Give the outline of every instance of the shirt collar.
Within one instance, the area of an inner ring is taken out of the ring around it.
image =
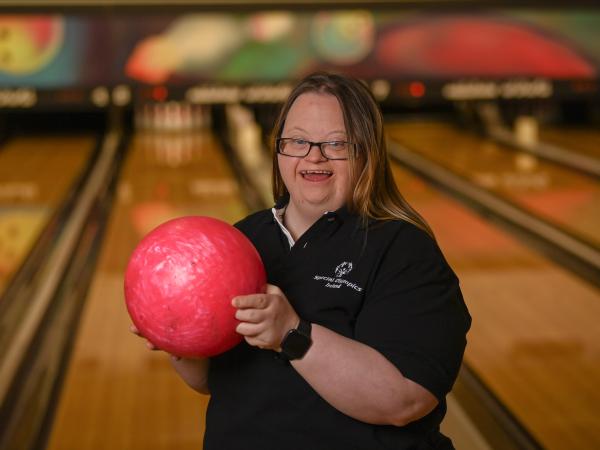
[[[290,248],[294,246],[295,242],[291,234],[287,229],[283,223],[283,218],[287,204],[281,208],[277,208],[277,205],[271,209],[274,219],[277,222],[283,233],[286,237],[288,241]]]
[[[340,218],[343,222],[349,219],[354,215],[349,211],[348,206],[344,205],[337,210],[333,211],[325,211],[323,215],[326,215]],[[276,212],[274,211],[280,211],[282,216],[289,202],[289,193],[286,193],[278,199],[275,203],[274,207],[272,208],[273,214],[277,221]]]

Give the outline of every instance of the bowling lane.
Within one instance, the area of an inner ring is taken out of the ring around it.
[[[594,179],[563,167],[555,163],[547,162],[529,154],[508,149],[491,141],[483,139],[451,125],[440,122],[390,122],[388,129],[391,138],[407,148],[420,154],[467,179],[480,187],[487,189],[567,231],[595,247],[600,246],[600,184]]]
[[[2,295],[14,274],[20,267],[35,243],[47,222],[60,205],[77,179],[85,168],[95,146],[95,137],[86,135],[76,136],[51,136],[18,137],[8,140],[0,151],[0,296]]]
[[[585,128],[580,126],[564,126],[562,127],[541,127],[539,132],[541,141],[550,144],[555,145],[566,150],[574,152],[600,160],[600,131],[589,128]]]
[[[469,333],[465,362],[543,447],[548,450],[600,448],[600,391],[597,385],[600,378],[600,328],[596,325],[600,313],[600,292],[564,270],[527,249],[509,235],[485,222],[445,194],[435,190],[395,163],[393,170],[397,184],[409,202],[419,210],[430,224],[445,255],[461,280],[461,286],[473,319],[472,328]]]
[[[134,135],[117,190],[117,197],[108,225],[96,272],[90,288],[49,441],[48,449],[104,450],[109,449],[145,450],[162,449],[201,450],[204,425],[203,416],[208,397],[196,393],[185,386],[172,369],[167,354],[149,351],[142,340],[129,332],[130,321],[125,308],[123,293],[123,274],[130,254],[143,235],[163,221],[179,216],[193,214],[213,216],[232,223],[248,213],[241,199],[238,186],[215,137],[209,131],[184,134],[147,132]]]

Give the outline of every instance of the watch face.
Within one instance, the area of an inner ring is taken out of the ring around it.
[[[282,345],[282,350],[285,355],[290,359],[297,359],[302,357],[306,353],[309,348],[311,344],[311,339],[296,330],[291,330],[285,339]]]

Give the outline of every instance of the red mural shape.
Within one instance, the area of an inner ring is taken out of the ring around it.
[[[417,22],[383,32],[377,45],[376,58],[381,67],[386,73],[407,74],[429,77],[485,76],[494,77],[525,76],[536,76],[562,79],[571,78],[588,78],[596,76],[596,68],[566,42],[516,22],[470,17],[440,17]]]

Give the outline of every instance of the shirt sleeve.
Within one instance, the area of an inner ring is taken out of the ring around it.
[[[466,344],[466,334],[470,326],[471,320],[460,290],[458,279],[448,265],[436,243],[425,233],[410,224],[395,236],[382,258],[365,296],[365,302],[355,324],[355,339],[376,349],[395,365],[403,375],[427,389],[441,401],[451,389],[459,370]]]

